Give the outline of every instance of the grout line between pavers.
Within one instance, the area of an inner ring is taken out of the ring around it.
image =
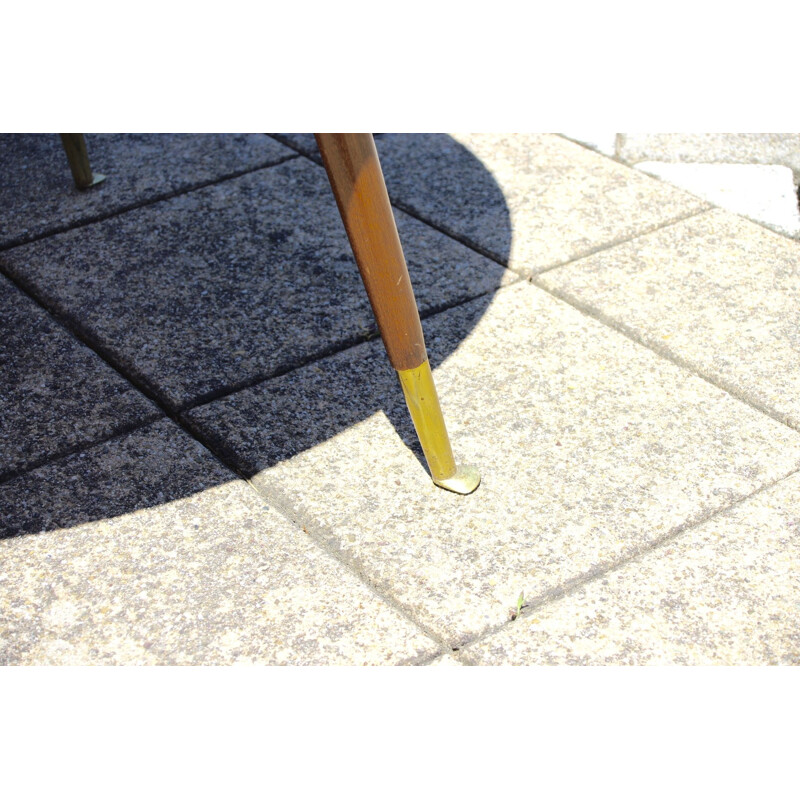
[[[615,150],[614,154],[606,153],[592,147],[586,143],[572,138],[562,133],[553,133],[552,135],[570,143],[581,147],[596,155],[602,156],[617,164],[631,168],[631,165],[623,160],[618,154],[619,150],[623,146],[624,142],[620,140],[621,134],[615,134]]]
[[[424,216],[419,212],[394,196],[387,185],[387,191],[392,207],[435,230],[494,263],[510,271],[523,277],[528,277],[507,265],[498,255],[456,232],[441,224],[433,221]],[[322,162],[289,141],[275,134],[268,134],[279,143],[292,148],[299,154],[318,166],[323,166]]]
[[[709,212],[711,209],[707,203],[705,207],[656,224],[651,227],[639,230],[630,235],[621,237],[595,246],[565,261],[535,271],[532,275],[540,275],[623,244],[634,241],[639,238],[679,223],[698,215]],[[426,218],[400,201],[392,200],[392,205],[412,217],[447,236],[484,257],[503,267],[512,273],[527,279],[531,278],[531,271],[520,267],[513,267],[488,250],[441,225]]]
[[[293,142],[289,139],[278,134],[272,133],[267,133],[266,135],[280,144],[293,150],[298,154],[308,159],[318,165],[322,165],[321,156],[319,159],[312,154],[307,152]]]
[[[415,617],[413,612],[388,592],[378,587],[373,581],[358,565],[354,560],[346,557],[330,542],[334,537],[326,538],[323,532],[325,526],[320,526],[312,517],[304,513],[289,497],[286,492],[277,487],[257,487],[250,478],[245,478],[253,491],[293,525],[303,531],[315,545],[341,565],[379,599],[436,644],[439,648],[436,654],[430,657],[432,660],[452,651],[452,646],[436,632]],[[417,661],[412,657],[397,664],[399,666],[417,665]],[[427,655],[422,660],[428,660]]]
[[[145,381],[136,375],[130,374],[118,364],[115,355],[90,331],[86,330],[75,320],[71,314],[62,312],[56,308],[41,295],[35,284],[10,273],[0,259],[0,273],[12,283],[17,289],[34,302],[69,335],[80,342],[97,356],[110,368],[124,379],[168,416],[173,417],[172,412],[165,408],[157,396]]]
[[[429,219],[420,212],[395,197],[389,192],[391,205],[405,214],[430,227],[496,264],[516,274],[521,274],[510,266],[496,254],[477,243],[442,224]]]
[[[690,361],[669,350],[665,345],[645,339],[641,334],[621,321],[613,319],[594,306],[583,302],[573,295],[563,290],[547,286],[539,282],[536,276],[530,279],[530,283],[553,297],[569,305],[585,315],[621,334],[631,341],[724,392],[758,412],[795,432],[800,432],[800,425],[793,423],[788,417],[771,408],[756,397],[752,397],[724,379],[708,374]]]
[[[445,656],[449,656],[455,660],[461,665],[466,666],[473,666],[473,664],[469,664],[464,660],[459,657],[460,648],[449,647],[447,650],[424,658],[413,665],[422,667],[432,665],[436,660]]]
[[[800,239],[797,235],[791,235],[785,231],[774,228],[762,221],[746,215],[715,204],[679,186],[668,181],[662,181],[671,186],[680,189],[707,203],[711,208],[708,210],[717,210],[725,214],[731,215],[745,221],[753,224],[768,232],[782,237],[797,244]],[[800,193],[798,196],[798,204],[800,208]],[[739,163],[737,162],[716,162],[719,163]],[[687,163],[704,163],[702,162],[684,162]],[[639,171],[643,174],[649,174],[641,170]]]
[[[557,586],[542,592],[530,602],[523,603],[523,609],[517,619],[524,619],[553,603],[560,601],[574,594],[593,583],[646,558],[665,546],[674,542],[683,535],[699,528],[719,517],[726,515],[736,508],[800,473],[800,463],[789,472],[725,506],[699,514],[695,518],[690,518],[661,536],[644,545],[634,548],[624,557],[606,564],[602,564]],[[463,649],[480,643],[509,628],[517,620],[510,620],[486,630],[479,635],[461,644],[450,654],[466,666],[475,666],[479,663],[474,658],[460,655]]]
[[[50,228],[41,233],[23,236],[0,245],[0,253],[70,231],[75,230],[113,218],[125,213],[152,205],[184,195],[188,193],[212,186],[263,170],[275,167],[297,158],[297,154],[290,154],[277,161],[251,168],[230,173],[223,176],[158,195],[127,205],[109,212],[96,214],[65,225]]]
[[[630,162],[617,155],[624,145],[624,134],[616,133],[615,154],[611,155],[597,150],[585,143],[572,139],[561,133],[553,134],[572,143],[578,145],[591,152],[605,157],[620,165],[625,166],[671,187],[676,188],[708,204],[712,209],[716,209],[735,216],[753,223],[772,233],[779,235],[793,242],[799,242],[798,236],[789,234],[781,230],[777,230],[761,221],[723,207],[703,198],[682,186],[646,172],[636,165],[648,160],[659,161],[655,159],[641,159],[636,162]],[[694,161],[668,161],[658,163],[705,164],[724,164],[749,166],[752,162],[732,161],[716,161],[712,162]],[[800,185],[797,185],[796,190],[798,201],[798,208],[800,208]],[[752,165],[771,166],[768,164],[752,164]],[[775,166],[786,166],[781,164],[775,164]]]
[[[375,328],[360,336],[348,338],[314,353],[291,364],[268,373],[258,375],[241,382],[209,392],[178,408],[175,414],[184,414],[216,401],[291,373],[297,370],[380,338],[378,330]],[[520,276],[515,280],[505,285],[447,304],[440,304],[420,313],[420,319],[424,321],[472,302],[488,295],[498,293],[524,281],[524,277]]]
[[[553,270],[568,266],[587,258],[622,245],[634,242],[638,239],[679,224],[695,217],[710,213],[713,209],[707,202],[704,207],[657,224],[647,229],[643,229],[629,236],[625,236],[594,247],[563,262],[546,267],[531,274],[524,273],[532,283],[536,278]]]
[[[705,206],[693,211],[659,223],[645,229],[641,229],[630,235],[621,237],[598,245],[562,262],[535,271],[533,275],[539,275],[564,266],[612,248],[632,241],[660,230],[682,222],[711,210],[711,205],[701,199]],[[531,272],[521,267],[513,267],[485,248],[438,223],[433,222],[399,200],[393,199],[390,203],[399,210],[434,229],[515,274],[527,279],[531,278]]]
[[[717,210],[725,214],[733,216],[757,226],[770,233],[778,235],[796,244],[800,240],[797,235],[792,235],[782,230],[772,227],[765,222],[716,204],[677,184],[650,174],[633,165],[628,165],[640,173],[660,181],[671,187],[679,189],[708,204],[711,210]],[[701,164],[710,163],[749,166],[740,162],[679,162],[687,164]],[[800,209],[800,187],[798,187],[798,206]],[[659,162],[663,163],[675,163],[673,162]]]
[[[10,482],[22,476],[30,473],[42,467],[50,465],[81,452],[86,452],[96,447],[111,441],[117,438],[121,438],[163,419],[164,416],[160,409],[149,416],[135,422],[123,423],[115,428],[109,433],[97,438],[68,447],[35,461],[26,463],[24,467],[0,472],[0,486]]]
[[[90,336],[77,324],[74,329],[70,326],[75,322],[67,315],[62,315],[39,298],[38,292],[28,289],[22,281],[17,280],[14,276],[6,274],[8,279],[47,313],[59,325],[71,336],[78,340],[135,389],[152,403],[161,414],[148,421],[131,425],[129,430],[119,432],[115,435],[87,443],[69,453],[64,453],[40,462],[36,466],[17,473],[9,480],[67,456],[120,437],[152,423],[158,419],[168,418],[182,429],[185,433],[211,453],[224,467],[239,475],[238,471],[230,467],[208,444],[203,437],[199,436],[180,418],[180,414],[167,408],[146,383],[117,365],[115,357],[106,351],[105,347]],[[0,262],[0,273],[6,273]]]

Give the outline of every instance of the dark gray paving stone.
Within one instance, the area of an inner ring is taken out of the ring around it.
[[[272,135],[279,141],[298,150],[308,157],[309,157],[321,164],[322,162],[318,147],[313,133],[278,133]]]
[[[707,207],[703,201],[554,134],[386,134],[377,143],[391,201],[523,274],[530,275],[655,228]]]
[[[303,158],[202,189],[1,253],[0,263],[48,304],[70,318],[121,369],[143,383],[172,410],[296,365],[304,360],[375,333],[374,320],[324,170]],[[490,292],[517,277],[420,222],[398,212],[397,223],[422,313]]]
[[[304,155],[312,159],[318,163],[322,164],[322,159],[313,133],[277,133],[269,134],[278,140],[278,141],[298,150]],[[385,134],[373,134],[376,142]]]
[[[0,138],[0,247],[25,241],[49,231],[55,230],[230,175],[276,163],[295,153],[264,134],[86,134],[87,149],[93,171],[106,175],[106,181],[86,191],[78,191],[74,186],[66,157],[57,134],[2,134]]]
[[[438,645],[273,508],[169,420],[161,422],[28,473],[0,487],[0,519],[7,533],[22,534],[0,540],[0,664],[54,665],[125,664],[396,664],[428,660],[440,652]]]
[[[52,319],[49,315],[0,275],[0,479],[61,454],[111,435],[117,431],[154,418],[162,413],[129,383]]]

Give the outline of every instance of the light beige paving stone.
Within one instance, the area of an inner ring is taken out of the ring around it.
[[[461,651],[467,663],[488,664],[697,665],[800,665],[800,476],[796,474],[641,558],[594,580],[562,599],[534,608],[496,634]]]
[[[432,658],[441,648],[278,513],[171,422],[163,421],[123,438],[34,471],[0,487],[0,506],[3,534],[23,534],[0,540],[0,664],[54,665],[125,664],[399,664]]]
[[[720,207],[766,225],[776,231],[796,237],[800,235],[800,212],[797,193],[791,170],[787,167],[775,165],[737,164],[677,163],[647,161],[636,164],[638,169],[676,185]]]
[[[561,135],[592,148],[593,149],[610,156],[616,155],[616,149],[617,133],[596,131],[594,132],[572,133],[562,133]]]
[[[521,591],[532,598],[616,562],[692,520],[727,505],[800,466],[800,435],[527,283],[501,290],[476,326],[474,317],[483,310],[471,303],[425,320],[426,339],[434,357],[473,330],[434,373],[458,459],[480,465],[484,481],[475,494],[463,497],[435,488],[409,445],[417,447],[400,392],[379,342],[366,344],[190,412],[190,421],[215,442],[222,442],[265,496],[291,505],[304,525],[314,530],[380,590],[393,596],[413,617],[455,646],[507,621]],[[339,421],[343,412],[360,421],[344,428]],[[383,409],[362,416],[359,407],[374,409],[378,397]]]
[[[703,201],[554,134],[393,134],[382,137],[377,144],[390,195],[396,202],[524,274],[532,274],[677,219],[708,206]]]
[[[649,345],[672,355],[795,426],[800,426],[800,244],[723,211],[712,211],[538,277],[543,285],[620,324]]]
[[[446,654],[432,661],[428,666],[445,667],[450,667],[465,666],[457,660],[450,654]]]
[[[719,162],[736,163],[777,164],[789,167],[800,176],[800,133],[626,133],[619,136],[617,155],[631,163],[648,160],[682,162],[713,163]]]

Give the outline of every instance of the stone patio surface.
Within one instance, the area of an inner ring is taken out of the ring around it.
[[[381,134],[376,140],[419,306],[434,374],[457,459],[478,465],[484,481],[473,495],[459,496],[434,487],[376,328],[313,138],[308,134],[188,135],[86,135],[90,159],[107,181],[82,193],[74,189],[58,136],[2,134],[0,146],[0,665],[792,665],[800,663],[800,246],[795,225],[798,134]],[[771,197],[745,208],[660,166],[714,165],[785,170]]]

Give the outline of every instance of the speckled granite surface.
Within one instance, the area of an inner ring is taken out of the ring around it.
[[[306,534],[268,506],[246,485],[169,421],[162,422],[21,477],[0,488],[0,507],[6,532],[29,534],[0,541],[0,664],[74,665],[79,664],[401,664],[436,655],[439,646],[309,539]]]
[[[0,275],[0,480],[26,468],[160,416],[162,412],[92,351],[77,340],[46,312]]]
[[[82,192],[75,188],[65,153],[57,134],[0,134],[0,163],[4,164],[0,181],[0,246],[15,244],[75,224],[231,175],[275,164],[296,154],[264,134],[221,135],[202,134],[85,134],[87,151],[93,172],[104,174],[107,180]]]
[[[372,313],[323,169],[303,158],[141,208],[114,218],[0,253],[0,263],[52,307],[66,315],[122,369],[135,376],[170,409],[181,408],[211,394],[287,369],[313,356],[376,333]],[[400,212],[396,218],[422,313],[489,292],[517,277],[495,263]]]
[[[548,134],[390,135],[383,136],[377,143],[390,196],[425,219],[490,254],[516,271],[529,275],[686,216],[707,206],[689,194],[592,153],[560,137]],[[487,169],[494,181],[486,181]]]
[[[649,346],[683,362],[800,429],[800,243],[717,209],[553,271],[540,277],[541,284],[616,323]]]
[[[647,555],[575,589],[569,595],[544,606],[524,609],[520,618],[502,632],[466,648],[461,656],[470,664],[646,665],[730,665],[745,664],[800,665],[800,477],[794,475]]]
[[[384,592],[391,593],[415,617],[455,647],[504,623],[519,594],[541,596],[628,557],[674,531],[800,468],[800,435],[534,287],[522,284],[499,291],[487,311],[466,305],[429,320],[425,328],[431,351],[458,349],[434,372],[458,459],[480,465],[484,481],[476,493],[465,498],[436,489],[408,444],[416,447],[392,373],[383,369],[380,342],[364,345],[188,413],[193,423],[218,446],[224,441],[236,463],[268,497],[284,503]],[[342,426],[337,418],[343,405],[366,419]]]
[[[385,135],[377,141],[418,298],[435,378],[458,460],[479,464],[484,483],[467,498],[446,493],[431,484],[395,375],[386,360],[324,175],[305,136],[291,139],[300,151],[261,134],[242,137],[175,137],[161,150],[151,137],[107,137],[108,153],[127,150],[126,171],[100,195],[68,198],[69,180],[57,140],[43,145],[66,193],[16,179],[0,187],[3,241],[39,240],[0,250],[0,464],[0,664],[747,664],[797,664],[799,434],[796,419],[797,242],[708,205],[643,173],[556,135]],[[104,153],[89,139],[93,161]]]

